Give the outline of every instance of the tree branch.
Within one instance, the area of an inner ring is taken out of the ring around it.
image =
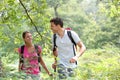
[[[37,32],[40,36],[42,39],[42,36],[39,32],[37,28],[37,27],[28,13],[27,9],[26,8],[22,2],[23,1],[19,0],[20,3],[24,9],[27,15],[27,17],[28,17],[35,28]]]

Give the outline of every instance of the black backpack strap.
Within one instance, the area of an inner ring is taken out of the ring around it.
[[[76,44],[73,38],[70,30],[67,30],[67,33],[69,38],[74,45],[73,46],[74,56],[76,56],[76,54],[74,46],[76,46]],[[76,64],[77,66],[77,62],[76,60]]]
[[[57,46],[56,43],[56,39],[57,37],[55,33],[53,36],[53,51],[55,51]]]
[[[38,56],[38,62],[40,63],[40,54],[38,50],[38,45],[34,45],[36,51]],[[39,70],[41,71],[40,65],[39,66]]]
[[[22,45],[20,49],[21,49],[21,51],[19,55],[19,71],[23,70],[22,69],[22,68],[24,61],[23,52],[24,54],[24,45]]]
[[[73,38],[70,30],[67,30],[67,33],[72,43],[76,46],[76,44]]]
[[[36,53],[37,51],[38,58],[38,62],[40,62],[40,55],[38,50],[38,46],[37,45],[33,45],[35,46]]]
[[[56,38],[57,38],[56,34],[53,34],[53,52],[56,51],[57,46],[56,43]],[[54,72],[56,72],[56,68],[55,67]],[[55,59],[57,62],[56,56]]]
[[[20,63],[24,63],[24,59],[23,55],[24,51],[24,45],[22,45],[21,48],[20,60]]]

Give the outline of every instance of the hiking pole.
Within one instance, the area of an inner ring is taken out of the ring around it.
[[[55,67],[54,72],[56,72],[56,68]]]

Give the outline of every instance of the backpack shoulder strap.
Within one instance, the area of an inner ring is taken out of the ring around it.
[[[76,54],[74,46],[76,47],[76,44],[73,38],[70,30],[67,30],[67,32],[68,36],[73,44],[74,44],[73,47],[74,56],[76,56]],[[76,64],[77,66],[77,62],[76,60]]]
[[[24,56],[23,58],[24,50],[24,45],[22,45],[21,48],[20,60],[20,63],[23,63],[24,59],[23,61]]]
[[[21,49],[21,51],[19,55],[19,71],[23,69],[22,68],[24,61],[24,56],[23,58],[24,50],[24,45],[22,45],[20,49]]]
[[[72,43],[76,46],[76,44],[73,38],[70,30],[67,30],[67,33]]]
[[[24,45],[22,45],[21,48],[21,54],[25,53],[24,52]]]
[[[34,45],[36,51],[38,56],[38,62],[40,63],[40,54],[38,50],[38,45]],[[39,66],[39,70],[41,71],[40,65]]]
[[[37,51],[38,58],[38,62],[40,62],[40,54],[38,50],[38,45],[34,45],[35,47],[36,53]]]
[[[55,33],[53,36],[53,51],[55,51],[57,46],[56,43],[56,39],[57,37]]]

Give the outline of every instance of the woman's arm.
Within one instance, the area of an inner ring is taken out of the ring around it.
[[[42,58],[41,53],[40,54],[40,63],[45,70],[48,74],[49,75],[51,76],[52,75],[49,71],[44,62]]]

